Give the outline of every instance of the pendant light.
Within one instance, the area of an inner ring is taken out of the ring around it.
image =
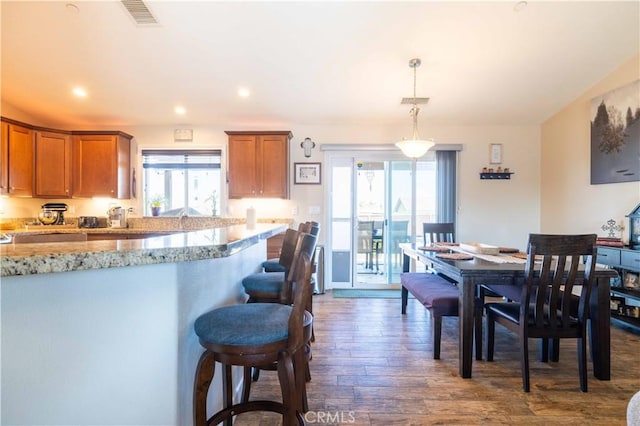
[[[418,102],[424,103],[428,102],[428,98],[416,98],[416,77],[417,69],[421,64],[421,60],[418,58],[414,58],[409,61],[409,65],[414,71],[414,75],[413,98],[408,99],[404,98],[402,103],[411,103],[412,107],[409,113],[413,119],[413,129],[412,138],[408,140],[406,139],[396,143],[395,145],[402,150],[403,154],[410,158],[416,159],[423,156],[429,149],[435,145],[434,141],[431,139],[428,140],[420,139],[418,132],[418,115],[419,111]]]

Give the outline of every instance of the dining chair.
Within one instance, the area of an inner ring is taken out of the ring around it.
[[[364,268],[373,270],[373,249],[374,221],[358,221],[357,238],[357,250],[358,254],[365,254],[365,261]]]
[[[384,241],[385,223],[384,219],[379,221],[374,221],[373,242],[373,247],[375,262],[375,272],[382,274],[380,271],[380,266],[379,257],[382,252],[383,254],[384,246]]]
[[[306,410],[306,374],[307,360],[304,348],[310,337],[313,317],[305,308],[304,302],[311,292],[311,259],[309,247],[315,247],[316,236],[300,232],[296,249],[296,260],[286,282],[293,294],[294,303],[290,305],[275,303],[250,303],[221,307],[206,313],[197,318],[194,325],[194,330],[205,350],[198,363],[194,383],[194,425],[201,426],[223,423],[231,425],[233,416],[250,411],[270,411],[282,414],[282,425],[305,424],[301,414]],[[242,366],[246,370],[252,367],[276,365],[283,401],[259,400],[250,401],[244,398],[238,403],[233,404],[232,366]],[[207,396],[214,374],[216,361],[222,364],[223,408],[207,419]]]
[[[455,228],[454,223],[431,223],[423,222],[423,241],[425,246],[432,245],[438,242],[444,242],[455,243]]]
[[[596,235],[554,235],[530,234],[529,238],[524,282],[519,303],[509,302],[493,302],[485,304],[486,315],[487,361],[493,361],[495,341],[495,324],[499,323],[519,335],[520,356],[523,390],[529,393],[530,387],[528,339],[533,338],[540,338],[544,344],[550,340],[573,338],[577,340],[578,365],[581,391],[587,392],[587,357],[586,338],[590,296],[594,282],[594,274],[596,259]],[[572,290],[579,287],[580,291],[577,308]],[[541,266],[536,265],[537,256]],[[584,263],[584,271],[580,272]]]
[[[389,231],[390,235],[391,243],[391,249],[394,254],[394,260],[397,265],[399,258],[401,263],[402,252],[399,247],[399,243],[405,243],[409,241],[409,237],[408,228],[409,220],[392,220]]]

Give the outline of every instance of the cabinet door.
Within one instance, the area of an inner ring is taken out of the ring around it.
[[[8,194],[8,137],[9,125],[4,120],[1,124],[0,147],[0,194]]]
[[[33,190],[34,143],[32,130],[18,125],[9,124],[7,141],[8,147],[8,164],[7,168],[8,178],[8,194],[18,196],[32,196]]]
[[[117,169],[116,136],[108,135],[82,135],[73,137],[73,181],[74,195],[84,197],[102,196],[107,197],[116,197],[117,181]]]
[[[130,137],[125,137],[118,134],[103,134],[89,133],[74,135],[72,143],[73,147],[72,154],[73,195],[81,197],[93,197],[97,196],[126,199],[130,198],[130,181],[131,177],[130,162]]]
[[[233,198],[256,197],[256,186],[257,168],[256,164],[257,152],[257,140],[256,136],[248,135],[234,135],[229,137],[228,170],[229,198]]]
[[[271,198],[288,198],[289,177],[288,172],[288,137],[280,135],[267,135],[263,136],[259,136],[258,151],[258,159],[260,159],[258,166],[258,174],[259,196]]]
[[[70,135],[60,133],[37,131],[35,141],[35,196],[68,197],[71,195],[71,139]]]

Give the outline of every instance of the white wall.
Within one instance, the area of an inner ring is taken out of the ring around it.
[[[594,185],[590,185],[590,100],[609,91],[625,85],[640,78],[640,56],[636,56],[621,66],[574,101],[542,124],[541,128],[542,150],[542,159],[540,172],[542,193],[541,204],[541,228],[543,232],[554,233],[597,233],[602,236],[608,234],[600,228],[611,218],[620,223],[626,223],[624,216],[640,203],[640,182],[632,182]]]
[[[539,126],[497,126],[431,125],[426,117],[420,123],[424,137],[434,137],[438,143],[463,144],[459,166],[459,207],[458,233],[460,240],[523,247],[528,233],[539,231],[540,189],[539,183],[540,157],[540,137]],[[323,166],[323,185],[293,185],[293,162],[324,162],[323,153],[319,148],[321,144],[392,143],[409,134],[411,122],[407,120],[406,126],[395,127],[384,124],[358,123],[335,125],[293,125],[289,128],[232,128],[194,127],[194,141],[188,143],[172,141],[174,128],[192,127],[185,125],[170,125],[162,127],[127,127],[99,130],[120,130],[135,136],[133,153],[139,153],[142,148],[166,147],[185,148],[226,148],[227,139],[226,130],[291,130],[294,136],[290,146],[290,200],[234,200],[229,203],[226,216],[245,217],[246,207],[255,206],[259,218],[278,217],[293,218],[295,222],[310,220],[325,222],[326,212],[322,209],[320,215],[310,214],[310,206],[323,206],[326,170]],[[479,173],[483,166],[489,166],[489,143],[502,143],[504,147],[504,165],[515,172],[510,181],[480,181]],[[36,215],[42,203],[55,200],[5,198],[1,200],[4,217],[23,217]],[[74,215],[104,215],[111,200],[60,199],[73,207]],[[305,158],[299,143],[309,136],[317,145],[310,158]],[[135,158],[138,180],[138,194],[143,194],[139,154]],[[139,200],[119,201],[125,207],[133,206],[142,212],[142,204]],[[17,119],[40,125],[52,125],[28,121],[28,117],[20,116]],[[2,114],[13,118],[10,111],[5,108]],[[325,242],[321,232],[320,243]]]

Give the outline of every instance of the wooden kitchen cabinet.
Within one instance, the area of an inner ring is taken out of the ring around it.
[[[35,196],[42,197],[48,197],[65,198],[71,196],[71,178],[72,174],[71,153],[72,150],[70,133],[66,133],[49,131],[35,131]]]
[[[289,141],[292,136],[291,131],[270,131],[266,132],[248,131],[225,131],[229,138],[228,161],[228,170],[229,198],[233,199],[244,198],[289,198]]]
[[[125,199],[129,199],[131,194],[130,169],[130,145],[132,136],[119,132],[84,132],[74,131],[72,144],[73,174],[73,195],[80,197],[105,197]]]
[[[3,119],[1,124],[0,163],[0,193],[12,196],[32,196],[33,192],[34,160],[34,139],[32,130],[24,126]]]

